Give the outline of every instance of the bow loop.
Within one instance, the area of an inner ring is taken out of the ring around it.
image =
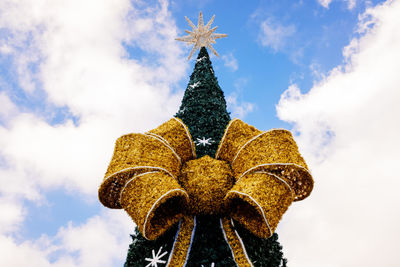
[[[146,133],[148,134],[156,136],[163,140],[169,145],[173,148],[180,157],[182,161],[182,164],[187,161],[196,158],[195,146],[193,142],[189,131],[187,127],[179,118],[173,118],[158,127]]]
[[[282,216],[286,211],[294,199],[294,193],[287,183],[275,176],[269,173],[261,171],[257,171],[245,176],[235,184],[225,197],[225,203],[229,210],[231,217],[237,221],[255,235],[264,238],[270,237],[273,233],[279,222]]]
[[[182,162],[190,159],[195,158],[195,149],[189,132],[186,126],[178,118],[173,118],[145,134],[138,134],[134,133],[125,135],[117,139],[112,159],[108,167],[104,180],[99,189],[99,199],[104,206],[111,208],[122,208],[120,201],[120,194],[122,189],[130,178],[145,172],[157,170],[166,173],[176,180],[180,172]]]
[[[311,193],[313,186],[313,179],[303,158],[300,154],[292,135],[289,131],[282,129],[275,129],[263,132],[237,119],[231,121],[226,130],[216,155],[216,158],[225,160],[230,163],[237,182],[243,177],[256,171],[262,171],[269,172],[283,179],[295,192],[295,201],[301,200],[305,198]]]
[[[154,240],[161,235],[168,229],[182,218],[186,207],[189,201],[189,197],[185,190],[183,190],[176,180],[170,176],[160,171],[152,171],[141,174],[135,176],[128,181],[121,192],[121,197],[120,201],[126,212],[130,215],[137,225],[144,237],[150,240]]]
[[[231,165],[235,177],[236,183],[225,198],[225,204],[230,212],[231,217],[238,221],[255,235],[264,238],[271,236],[277,226],[280,219],[292,202],[303,199],[309,195],[313,186],[313,180],[290,132],[281,128],[263,132],[235,118],[230,122],[224,134],[215,157],[228,161]]]
[[[220,159],[228,162],[232,162],[235,156],[239,151],[242,146],[250,139],[258,135],[263,132],[253,127],[248,125],[242,121],[238,119],[232,119],[229,123],[221,140],[217,151],[215,157],[216,159]]]

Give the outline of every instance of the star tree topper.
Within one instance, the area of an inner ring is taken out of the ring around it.
[[[202,47],[206,47],[210,49],[216,56],[219,56],[215,49],[211,45],[216,43],[215,40],[220,38],[227,37],[227,34],[214,33],[217,28],[217,26],[211,29],[209,29],[215,17],[215,14],[206,25],[204,25],[202,13],[200,11],[197,28],[185,15],[185,18],[191,27],[193,31],[184,30],[188,35],[176,39],[176,40],[185,42],[189,44],[194,44],[194,45],[188,57],[189,60],[195,51]]]

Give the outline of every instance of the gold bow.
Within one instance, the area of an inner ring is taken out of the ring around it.
[[[175,244],[172,259],[177,267],[184,261],[190,241],[190,236],[196,223],[192,217],[196,215],[213,214],[220,217],[225,236],[231,248],[237,247],[240,237],[235,236],[231,218],[236,220],[256,236],[263,238],[271,236],[283,214],[292,202],[304,199],[311,193],[313,186],[313,179],[290,132],[282,129],[275,129],[268,131],[261,131],[237,119],[232,120],[227,127],[214,159],[208,156],[196,159],[195,147],[188,129],[180,119],[173,118],[147,133],[141,134],[134,133],[122,136],[116,142],[114,153],[103,182],[99,189],[99,199],[104,206],[111,208],[124,208],[134,221],[145,238],[152,240],[157,238],[173,225],[179,221],[179,233],[177,237],[178,246]],[[236,261],[242,266],[250,265],[243,258],[246,253],[237,248],[232,250]]]

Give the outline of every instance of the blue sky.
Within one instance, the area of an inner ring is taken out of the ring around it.
[[[220,56],[211,58],[218,81],[225,94],[232,117],[239,117],[260,129],[287,128],[296,133],[296,140],[314,175],[316,186],[310,198],[290,208],[278,228],[284,252],[293,266],[395,266],[395,242],[400,237],[397,228],[400,218],[390,213],[400,204],[394,197],[399,184],[394,167],[399,161],[398,121],[400,42],[400,1],[325,0],[301,1],[206,1],[93,1],[7,1],[0,2],[0,184],[0,251],[5,251],[7,256],[0,258],[1,266],[25,266],[27,257],[31,258],[31,266],[122,266],[134,224],[123,211],[106,210],[97,200],[97,190],[111,156],[115,138],[123,134],[148,130],[168,119],[177,111],[195,62],[186,58],[191,48],[173,40],[189,28],[184,16],[196,23],[201,10],[206,23],[215,13],[214,26],[218,26],[217,32],[229,34],[214,45]],[[337,249],[341,257],[332,257],[332,249]]]
[[[334,67],[343,62],[342,50],[357,34],[358,16],[370,5],[376,5],[379,1],[366,3],[362,1],[349,10],[347,1],[334,1],[326,8],[316,1],[262,1],[243,4],[236,0],[228,4],[224,1],[208,3],[199,6],[195,1],[184,2],[176,1],[171,6],[171,11],[175,18],[182,18],[187,16],[197,23],[198,11],[202,10],[206,22],[216,13],[215,25],[219,26],[219,31],[229,34],[229,39],[222,39],[216,44],[216,48],[228,57],[231,55],[237,63],[237,70],[227,67],[225,60],[213,60],[220,84],[227,95],[236,93],[242,102],[255,103],[253,110],[246,118],[250,123],[259,124],[264,128],[289,126],[277,118],[275,108],[282,92],[292,83],[297,83],[303,92],[309,90],[314,82],[320,80],[322,74],[327,73]],[[176,23],[181,32],[188,27],[185,19],[177,19]],[[270,34],[275,36],[268,36],[263,29],[263,24],[274,30]],[[186,80],[182,80],[181,87],[185,86]],[[263,98],[263,102],[256,101]]]

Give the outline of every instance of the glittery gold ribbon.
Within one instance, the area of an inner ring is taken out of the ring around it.
[[[120,137],[116,142],[114,153],[103,182],[99,189],[99,198],[102,204],[110,208],[123,208],[132,218],[145,238],[152,240],[157,238],[173,225],[180,220],[180,231],[170,258],[175,266],[183,265],[189,253],[190,237],[193,233],[193,216],[206,214],[220,216],[225,237],[232,250],[235,260],[239,266],[252,266],[248,259],[244,259],[245,251],[243,244],[239,244],[240,237],[235,237],[235,232],[229,222],[233,222],[232,218],[241,224],[256,236],[266,238],[272,235],[279,221],[292,202],[305,199],[313,189],[313,179],[290,132],[281,128],[268,131],[261,131],[237,119],[232,120],[227,127],[214,159],[208,156],[196,159],[195,147],[188,129],[180,119],[173,118],[156,128],[144,134],[130,134]]]

